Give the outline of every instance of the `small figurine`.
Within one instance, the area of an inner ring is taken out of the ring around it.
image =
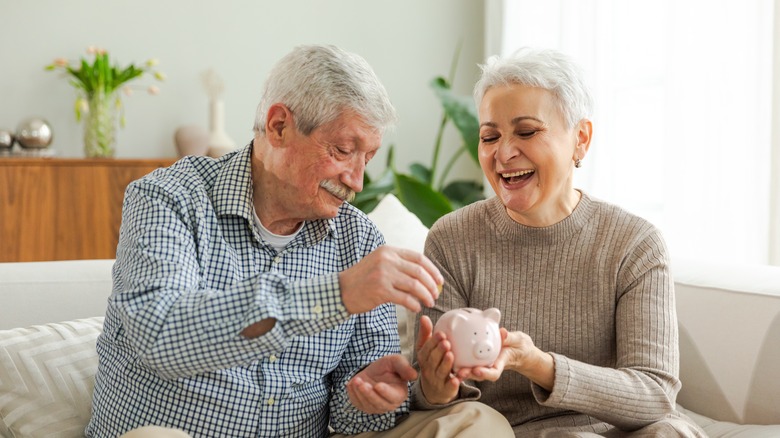
[[[454,371],[463,368],[470,368],[478,366],[492,366],[501,351],[501,337],[499,329],[500,311],[494,307],[483,311],[472,308],[462,308],[448,311],[436,323],[433,332],[443,332],[451,344],[451,348],[455,358],[453,367]]]

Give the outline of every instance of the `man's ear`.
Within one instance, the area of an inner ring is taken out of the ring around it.
[[[289,129],[293,129],[292,114],[290,110],[283,104],[277,103],[270,106],[266,114],[265,135],[268,142],[273,146],[279,146],[284,144],[285,136],[288,135]]]

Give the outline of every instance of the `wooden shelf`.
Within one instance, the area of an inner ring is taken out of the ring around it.
[[[0,262],[91,259],[106,259],[115,258],[125,188],[131,182],[160,167],[170,166],[176,159],[101,159],[0,157]]]

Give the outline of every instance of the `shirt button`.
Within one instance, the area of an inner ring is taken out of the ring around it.
[[[278,359],[277,358],[276,356],[272,354],[271,356],[270,354],[269,361],[273,363],[274,362]]]
[[[269,405],[273,405],[275,403],[275,399],[273,397],[269,397],[267,401],[268,406]]]
[[[312,309],[312,312],[315,314],[320,314],[323,312],[323,308],[319,305],[315,305]]]
[[[273,263],[278,264],[281,260],[282,257],[278,255],[279,256],[277,256],[273,259]]]

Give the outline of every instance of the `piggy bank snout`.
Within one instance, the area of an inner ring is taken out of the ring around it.
[[[493,343],[486,340],[483,341],[479,341],[474,345],[473,352],[474,357],[481,360],[486,359],[492,359],[495,352],[496,348]]]

